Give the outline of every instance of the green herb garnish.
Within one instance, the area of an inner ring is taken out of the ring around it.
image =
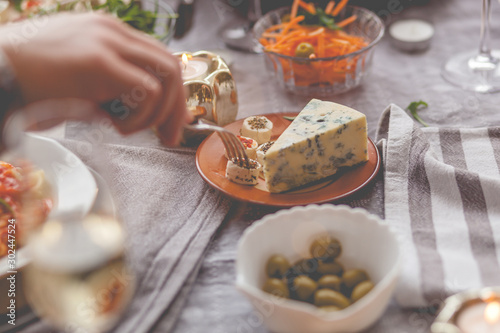
[[[158,1],[155,2],[155,11],[153,12],[147,10],[143,10],[140,5],[140,4],[133,0],[127,4],[121,0],[107,0],[104,4],[96,6],[92,9],[103,10],[119,18],[126,23],[139,30],[149,34],[154,34],[154,30],[156,19],[158,16]]]
[[[423,121],[417,113],[417,109],[418,110],[424,109],[428,107],[427,103],[421,100],[419,101],[411,102],[406,108],[411,114],[415,120],[416,120],[424,126],[426,127],[430,126],[424,121]]]
[[[307,25],[320,26],[328,28],[334,30],[338,30],[342,29],[335,24],[335,19],[331,16],[325,13],[323,9],[317,7],[315,15],[303,10],[300,11],[300,15],[302,15],[306,18],[299,24],[303,25]]]
[[[13,3],[14,7],[16,11],[21,12],[22,10],[22,9],[21,5],[23,0],[14,0]]]
[[[159,9],[159,0],[154,0],[154,11],[143,10],[140,2],[133,0],[126,4],[123,0],[107,0],[101,4],[94,4],[87,0],[78,0],[64,3],[57,2],[53,7],[46,9],[40,9],[36,15],[48,15],[59,12],[66,11],[70,11],[74,10],[76,5],[81,4],[90,11],[97,10],[101,10],[110,14],[120,19],[134,28],[160,39],[164,37],[169,33],[166,31],[164,36],[155,35],[155,31],[156,20],[160,18],[176,18],[178,15],[161,15],[158,13]],[[15,6],[18,11],[22,11],[20,5],[23,0],[15,0]]]
[[[284,116],[282,117],[285,119],[291,121],[292,121],[297,117]]]

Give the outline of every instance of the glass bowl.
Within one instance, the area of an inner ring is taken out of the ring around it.
[[[279,84],[288,91],[300,95],[324,97],[334,94],[345,92],[359,85],[368,73],[372,63],[374,47],[383,37],[385,30],[382,20],[373,12],[365,8],[354,6],[348,6],[337,16],[337,22],[352,15],[357,15],[357,20],[342,29],[349,34],[363,37],[367,41],[368,45],[357,51],[340,56],[313,59],[283,55],[275,52],[265,50],[265,46],[261,45],[265,54],[266,68],[273,73]],[[271,26],[282,23],[282,18],[291,12],[289,6],[269,12],[257,21],[253,30],[256,40]]]
[[[163,44],[168,44],[172,38],[174,34],[174,32],[177,14],[175,10],[167,3],[163,0],[141,0],[141,6],[143,10],[148,10],[152,12],[157,12],[158,16],[155,22],[154,33],[154,37],[161,41]]]

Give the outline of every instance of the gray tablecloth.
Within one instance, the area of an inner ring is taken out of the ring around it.
[[[405,107],[412,101],[423,100],[429,103],[429,108],[419,113],[431,126],[446,127],[480,127],[500,124],[499,110],[500,94],[481,94],[463,91],[445,82],[440,75],[441,66],[449,57],[461,51],[478,49],[479,39],[481,3],[472,1],[432,1],[424,7],[412,7],[400,13],[391,13],[389,8],[381,13],[389,22],[404,17],[423,18],[432,22],[435,28],[435,35],[430,48],[426,52],[414,54],[404,53],[394,48],[386,36],[376,48],[371,76],[360,88],[328,99],[350,106],[365,113],[368,119],[369,135],[374,139],[380,115],[390,102]],[[264,333],[268,332],[251,306],[233,287],[235,277],[234,262],[237,241],[244,229],[254,221],[272,210],[242,203],[235,207],[230,220],[220,232],[212,244],[202,265],[199,276],[183,310],[174,332],[205,332],[209,326],[211,332],[247,332]],[[276,87],[273,81],[268,79],[262,56],[230,51],[226,51],[233,58],[232,70],[238,86],[240,105],[239,118],[256,114],[289,111],[299,111],[309,99],[288,94]],[[222,12],[231,14],[231,7],[223,6],[217,1],[201,1],[197,3],[194,29],[182,40],[172,42],[170,46],[174,51],[225,48],[217,37],[218,26],[212,22],[223,19],[218,15]],[[404,310],[394,301],[379,322],[366,332],[375,333],[427,332],[440,302],[433,302],[430,307],[415,310]],[[344,202],[352,206],[363,207],[384,218],[383,181],[380,177],[370,190]],[[500,26],[495,18],[500,14],[498,4],[493,2],[492,45],[500,48]]]
[[[418,17],[428,19],[435,25],[436,33],[430,49],[423,53],[413,54],[402,53],[391,46],[388,38],[384,38],[376,48],[371,75],[362,86],[351,91],[328,99],[355,108],[367,115],[370,136],[374,139],[380,114],[390,102],[404,107],[412,101],[421,99],[429,103],[429,108],[421,112],[421,116],[433,126],[473,127],[499,125],[498,109],[500,94],[484,95],[463,91],[448,84],[440,76],[440,67],[446,59],[459,51],[478,48],[481,2],[444,0],[431,2],[424,7],[408,9],[401,13],[394,13],[394,5],[380,13],[388,22],[401,17]],[[253,312],[251,305],[234,289],[236,244],[244,229],[253,222],[276,209],[235,202],[231,202],[231,207],[221,227],[210,244],[205,256],[198,261],[192,261],[186,282],[176,295],[168,295],[169,306],[165,309],[166,299],[147,304],[149,311],[139,311],[140,304],[135,302],[124,320],[140,331],[148,330],[154,325],[151,331],[185,333],[267,332],[257,313]],[[290,111],[300,111],[310,98],[286,94],[276,86],[265,69],[262,55],[248,54],[225,49],[217,34],[220,25],[235,14],[231,6],[218,0],[197,0],[193,28],[183,39],[170,43],[169,48],[174,51],[218,50],[229,62],[238,87],[240,108],[238,119],[257,114]],[[183,169],[195,185],[192,191],[210,191],[200,181],[194,170],[192,153],[157,150],[155,138],[149,133],[142,134],[124,139],[111,135],[106,139],[113,149],[112,144],[121,145],[120,151],[140,159],[141,154],[149,152],[158,158],[158,165],[151,170],[161,171],[162,153],[184,155],[187,162]],[[393,302],[378,324],[366,331],[386,333],[426,332],[434,317],[435,306],[418,310],[404,310]],[[381,172],[371,187],[342,202],[352,206],[363,207],[384,218],[384,186]],[[139,192],[156,201],[167,194],[159,190],[151,194],[151,183],[134,182],[130,173],[117,186],[122,189],[128,184],[141,187]],[[166,274],[163,270],[166,264],[175,273],[171,263],[155,263],[155,251],[163,248],[158,244],[145,254],[156,265],[146,268],[154,276]],[[160,285],[150,286],[145,282],[139,288],[139,300],[151,294],[151,288],[166,288]],[[493,45],[499,45],[500,27],[493,19],[492,31]],[[67,127],[67,138],[75,138],[82,127],[76,125]],[[143,253],[132,245],[131,260],[139,260]],[[150,321],[151,311],[157,317],[159,310],[165,311],[156,322]],[[41,325],[33,324],[24,331],[38,332]],[[494,2],[493,18],[500,14],[498,4]],[[212,193],[214,202],[225,201],[216,193]],[[226,211],[222,208],[215,214]],[[144,326],[139,325],[145,319]]]
[[[161,147],[152,132],[147,131],[131,137],[123,138],[104,124],[106,119],[93,124],[69,124],[66,129],[66,139],[59,141],[65,146],[79,156],[85,163],[98,172],[106,179],[117,204],[117,214],[121,219],[128,234],[125,246],[127,262],[134,276],[120,272],[120,281],[125,287],[136,281],[135,293],[131,303],[113,331],[118,332],[147,332],[154,329],[160,318],[171,317],[170,326],[175,322],[176,307],[170,310],[176,299],[185,300],[185,296],[182,291],[185,282],[189,288],[196,276],[206,248],[227,214],[231,204],[230,200],[219,192],[209,187],[198,174],[195,164],[195,148],[169,148]],[[52,328],[41,322],[37,322],[27,327],[26,332],[49,332]],[[147,144],[137,146],[137,141]]]

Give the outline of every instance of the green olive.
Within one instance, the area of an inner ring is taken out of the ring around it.
[[[276,296],[285,298],[289,298],[289,291],[287,287],[285,282],[283,280],[274,278],[269,278],[265,283],[262,289],[264,291],[268,293],[272,294]]]
[[[340,288],[342,281],[340,277],[335,275],[324,275],[318,280],[318,284],[319,288],[326,288],[331,289],[336,291],[340,291]]]
[[[361,282],[354,288],[352,292],[351,297],[352,302],[356,302],[357,301],[363,297],[374,288],[374,284],[370,280],[366,280],[366,281]]]
[[[342,276],[344,270],[343,265],[337,262],[325,262],[319,261],[317,270],[319,274],[326,275],[333,275]]]
[[[266,264],[266,272],[268,276],[268,277],[281,278],[282,278],[290,267],[290,263],[289,262],[284,256],[280,255],[272,255],[268,260]]]
[[[332,305],[328,306],[323,306],[319,307],[319,309],[327,312],[336,312],[342,310],[340,307]]]
[[[304,275],[302,275],[295,278],[293,284],[294,290],[296,295],[299,300],[305,301],[311,297],[316,290],[317,288],[317,284],[314,280]]]
[[[331,305],[336,306],[342,309],[350,305],[350,300],[339,292],[329,289],[320,289],[315,292],[314,297],[314,304],[319,307],[325,306],[329,306]]]
[[[341,254],[342,250],[341,243],[336,239],[329,236],[323,236],[313,241],[310,247],[310,252],[313,257],[320,259],[324,261],[332,261]]]
[[[312,278],[316,279],[317,275],[318,266],[319,264],[317,259],[312,258],[309,259],[302,259],[298,261],[293,265],[292,269],[296,275],[306,275]]]
[[[314,47],[310,43],[302,42],[297,47],[295,51],[295,56],[297,57],[308,58],[310,55],[315,53],[315,51]]]
[[[368,275],[365,270],[357,269],[352,269],[344,272],[342,276],[343,283],[349,288],[353,288],[354,287],[361,282],[369,279]]]
[[[340,291],[342,294],[348,298],[350,299],[353,288],[350,288],[346,286],[344,282],[342,282],[340,287]]]

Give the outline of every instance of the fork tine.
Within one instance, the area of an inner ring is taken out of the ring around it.
[[[245,148],[242,143],[236,136],[232,135],[228,135],[233,142],[234,145],[239,158],[242,163],[240,164],[243,164],[243,162],[248,169],[249,165],[248,157],[246,154]]]
[[[228,140],[225,133],[222,131],[217,131],[218,134],[222,141],[224,145],[228,156],[230,160],[232,160],[237,157],[233,145]]]
[[[236,142],[232,136],[228,135],[229,139],[230,140],[233,147],[234,147],[236,156],[237,156],[238,162],[238,163],[241,167],[245,161],[244,157],[241,150],[241,145],[240,147],[241,142]],[[238,138],[237,140],[239,141]]]
[[[238,165],[242,165],[243,159],[243,157],[240,150],[237,142],[235,141],[240,141],[236,138],[237,139],[235,140],[235,136],[225,131],[220,131],[219,133],[226,147],[226,150],[228,150],[231,152],[227,155],[232,159],[234,158],[236,162]]]
[[[248,169],[249,165],[249,160],[244,147],[242,143],[236,136],[236,135],[224,128],[217,126],[208,124],[196,123],[194,124],[186,125],[186,128],[193,130],[209,130],[216,131],[221,139],[226,149],[228,156],[231,160],[235,159],[237,164],[241,166],[244,164]]]
[[[237,158],[238,164],[240,166],[244,164],[248,167],[248,159],[246,155],[245,149],[243,145],[239,139],[231,133],[225,133],[226,139],[230,144],[232,148],[234,151],[235,157]]]

